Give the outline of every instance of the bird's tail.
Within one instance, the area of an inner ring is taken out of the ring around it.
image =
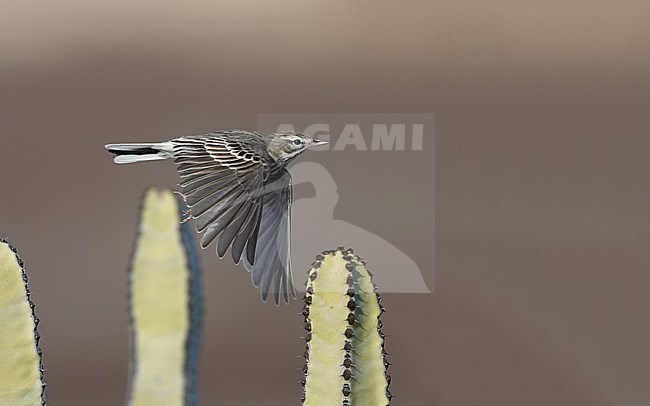
[[[120,164],[132,163],[136,162],[167,159],[173,157],[173,146],[171,142],[163,142],[161,143],[129,143],[109,144],[105,145],[106,149],[110,152],[114,154],[114,162]]]

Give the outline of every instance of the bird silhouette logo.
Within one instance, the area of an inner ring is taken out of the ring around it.
[[[336,183],[329,171],[321,164],[313,162],[298,162],[290,168],[295,186],[307,183],[313,185],[315,192],[314,197],[296,199],[292,206],[293,215],[301,221],[293,223],[292,261],[300,269],[308,269],[312,253],[321,251],[325,247],[334,247],[341,246],[354,247],[356,252],[363,252],[364,259],[372,266],[375,280],[382,292],[411,293],[430,293],[419,267],[408,255],[385,239],[370,231],[342,219],[334,219],[334,211],[339,199]]]

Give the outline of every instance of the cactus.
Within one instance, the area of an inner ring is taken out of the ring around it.
[[[23,262],[18,256],[15,248],[3,239],[0,239],[0,405],[45,405],[45,384],[43,379],[42,352],[39,346],[40,336],[37,329],[39,321],[35,314]]]
[[[127,404],[136,406],[153,405],[197,405],[196,371],[198,356],[201,306],[200,285],[200,276],[197,257],[192,240],[192,232],[188,225],[181,222],[183,202],[170,191],[151,188],[147,192],[144,198],[137,242],[131,266],[129,291],[131,328],[131,365]]]
[[[383,311],[371,274],[366,268],[366,263],[350,250],[340,247],[336,250],[322,252],[308,273],[304,310],[307,347],[305,359],[302,403],[311,406],[349,405],[360,406],[367,405],[372,406],[389,405],[392,396],[389,390],[390,377],[387,373],[388,365],[384,348],[384,336],[381,331],[382,324],[379,318]]]

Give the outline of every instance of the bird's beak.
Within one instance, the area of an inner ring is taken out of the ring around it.
[[[326,141],[315,139],[314,138],[310,146],[311,147],[312,147],[329,144],[329,141]]]

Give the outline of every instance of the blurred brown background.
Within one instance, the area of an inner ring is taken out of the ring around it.
[[[149,2],[151,1],[0,3],[0,234],[9,237],[26,261],[42,329],[48,395],[52,405],[122,405],[127,373],[126,273],[141,193],[150,184],[173,186],[178,178],[169,162],[116,168],[101,146],[110,141],[162,140],[178,135],[232,127],[254,128],[258,112],[432,112],[436,114],[436,294],[384,296],[395,405],[644,405],[650,397],[650,325],[647,314],[650,303],[650,131],[650,3],[644,1],[342,2]],[[204,405],[286,405],[299,403],[302,343],[298,302],[283,308],[260,304],[246,273],[204,251],[202,258],[207,306],[200,376],[201,400]],[[397,242],[417,239],[394,218]],[[319,154],[319,162],[336,167],[337,154]],[[359,213],[353,204],[340,207],[341,213]],[[424,276],[433,287],[433,272]]]

